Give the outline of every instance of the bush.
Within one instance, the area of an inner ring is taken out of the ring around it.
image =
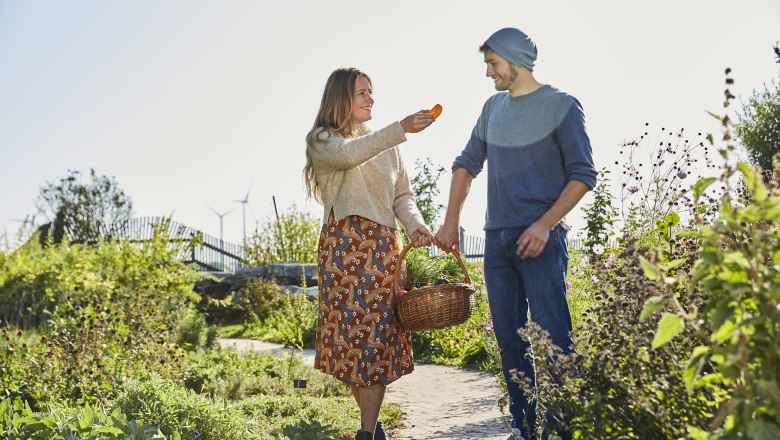
[[[83,438],[113,440],[152,440],[165,438],[156,427],[145,425],[135,420],[128,421],[126,416],[117,409],[109,412],[101,408],[59,409],[50,408],[45,412],[36,412],[20,398],[8,398],[0,400],[0,438],[7,439],[35,439],[46,440]]]
[[[291,427],[300,426],[302,420],[307,421],[316,421],[321,424],[329,424],[337,433],[336,437],[344,439],[354,438],[355,433],[360,427],[360,417],[359,410],[352,396],[346,397],[323,398],[305,395],[295,396],[277,396],[263,395],[252,397],[241,402],[238,406],[244,413],[267,424],[268,433],[276,433],[289,432]],[[385,428],[389,430],[397,429],[402,415],[398,405],[390,403],[384,403],[381,408],[380,417]]]
[[[213,346],[216,338],[216,330],[208,325],[204,316],[197,309],[193,304],[185,312],[179,324],[174,332],[174,340],[178,345],[187,350],[195,350],[201,348],[209,348]]]
[[[146,422],[158,426],[163,434],[170,437],[191,439],[198,437],[207,440],[231,440],[260,439],[261,429],[251,419],[247,419],[242,413],[226,404],[218,404],[190,390],[185,389],[168,380],[153,375],[147,380],[142,381],[136,380],[129,381],[114,403],[116,408],[133,418],[142,419]]]
[[[305,364],[300,355],[276,356],[267,353],[261,354],[254,353],[240,354],[232,349],[223,349],[196,352],[187,356],[183,370],[184,385],[197,392],[206,394],[215,399],[239,400],[257,394],[278,395],[306,394],[321,397],[346,396],[350,391],[330,375],[325,375]],[[293,389],[293,379],[303,379],[308,381],[306,390]]]
[[[322,226],[321,219],[312,215],[298,210],[294,204],[286,212],[274,219],[269,218],[256,229],[245,248],[246,258],[250,266],[260,266],[275,263],[317,263],[318,242]]]
[[[178,248],[169,244],[167,239],[159,229],[152,240],[138,244],[127,242],[101,242],[94,245],[84,245],[64,243],[42,247],[33,239],[4,258],[4,266],[0,272],[0,319],[27,328],[33,327],[45,321],[57,306],[68,301],[93,304],[122,302],[129,303],[139,303],[140,298],[135,298],[136,292],[155,292],[154,301],[164,314],[164,324],[172,327],[177,323],[180,312],[188,303],[201,300],[193,291],[193,283],[204,276],[177,259]]]

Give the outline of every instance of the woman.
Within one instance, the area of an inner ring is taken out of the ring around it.
[[[361,427],[355,439],[386,439],[378,418],[386,386],[414,369],[410,333],[402,327],[394,313],[391,288],[401,246],[396,230],[396,217],[416,246],[431,245],[432,237],[416,205],[408,176],[396,146],[406,140],[405,133],[417,133],[429,126],[435,119],[424,109],[373,133],[363,124],[370,120],[373,103],[371,81],[366,74],[353,67],[335,70],[328,79],[314,125],[307,137],[307,162],[304,173],[308,193],[324,206],[323,227],[319,244],[319,315],[316,339],[315,367],[349,385],[361,411]]]

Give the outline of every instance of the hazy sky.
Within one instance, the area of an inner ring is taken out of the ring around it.
[[[225,239],[238,242],[243,236],[240,200],[251,184],[247,228],[273,215],[272,195],[283,210],[293,203],[319,214],[321,207],[305,199],[301,176],[304,159],[304,138],[313,121],[327,76],[337,67],[356,66],[371,75],[375,91],[374,119],[369,124],[376,129],[439,102],[445,109],[437,122],[424,132],[412,135],[399,149],[412,175],[416,159],[428,157],[449,170],[441,182],[441,202],[446,202],[451,161],[462,150],[485,100],[495,92],[477,48],[494,31],[505,26],[520,27],[534,39],[539,49],[535,78],[572,94],[582,102],[598,168],[612,164],[621,141],[639,136],[649,121],[651,135],[664,127],[688,132],[718,132],[717,122],[704,111],[722,111],[723,69],[731,66],[736,84],[733,90],[742,100],[779,74],[771,48],[780,38],[780,0],[703,1],[502,1],[458,2],[433,0],[380,2],[356,1],[140,0],[46,1],[0,0],[0,233],[15,234],[19,219],[33,213],[40,186],[75,169],[113,176],[132,199],[138,216],[166,215],[212,235],[219,235],[219,219],[206,205],[221,211],[238,208],[225,217]],[[485,175],[476,179],[461,222],[470,234],[481,234],[485,208]],[[583,227],[579,206],[568,219],[576,226]]]

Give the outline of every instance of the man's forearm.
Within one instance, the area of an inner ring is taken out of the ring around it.
[[[554,203],[537,222],[552,230],[563,218],[567,214],[577,205],[582,198],[590,189],[587,185],[580,181],[570,180]]]
[[[447,209],[445,217],[445,223],[459,225],[462,208],[470,189],[470,185],[473,178],[467,170],[463,168],[458,168],[453,172],[450,189]]]

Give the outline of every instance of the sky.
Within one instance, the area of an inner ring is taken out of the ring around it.
[[[719,131],[718,122],[705,112],[722,112],[725,67],[733,68],[735,111],[754,89],[761,89],[780,73],[771,48],[780,40],[780,0],[548,1],[492,1],[469,2],[396,0],[392,2],[296,0],[211,0],[69,0],[0,0],[0,234],[15,235],[21,219],[33,214],[41,186],[65,176],[70,169],[113,176],[133,203],[136,216],[165,216],[218,237],[221,231],[218,213],[236,209],[224,216],[224,239],[240,243],[245,225],[248,231],[274,216],[274,199],[282,213],[293,205],[321,216],[321,207],[306,197],[301,174],[305,161],[305,136],[313,122],[328,74],[340,67],[354,66],[368,73],[373,80],[375,105],[370,126],[376,130],[439,102],[445,110],[431,128],[409,136],[399,148],[411,175],[416,161],[428,159],[448,170],[440,181],[440,203],[446,203],[451,162],[463,148],[486,99],[495,92],[478,48],[490,34],[503,27],[518,27],[532,37],[539,50],[535,79],[570,93],[583,104],[596,167],[613,167],[621,142],[659,128],[707,133]],[[486,205],[485,173],[475,179],[460,222],[467,234],[481,235]],[[581,209],[589,200],[587,196],[567,217],[575,229],[584,227]],[[245,222],[239,202],[250,189]]]

